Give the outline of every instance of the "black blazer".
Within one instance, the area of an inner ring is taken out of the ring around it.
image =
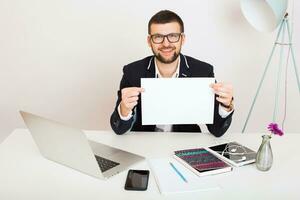
[[[129,130],[134,131],[155,131],[155,125],[141,125],[141,102],[139,97],[138,103],[133,112],[133,117],[127,121],[121,120],[117,109],[120,103],[121,99],[121,89],[128,87],[140,87],[141,82],[141,78],[155,78],[155,70],[154,57],[150,56],[143,59],[124,66],[123,71],[123,75],[122,79],[120,83],[120,88],[118,92],[118,97],[114,111],[111,116],[110,123],[112,128],[116,134],[123,134]],[[180,65],[179,78],[190,77],[214,77],[213,68],[212,66],[204,62],[195,59],[191,57],[180,54]],[[214,124],[206,124],[208,129],[214,136],[219,137],[223,135],[226,132],[230,125],[232,120],[232,113],[225,118],[221,117],[218,112],[219,103],[215,100]],[[201,132],[200,127],[196,124],[183,125],[177,124],[172,127],[172,132]]]

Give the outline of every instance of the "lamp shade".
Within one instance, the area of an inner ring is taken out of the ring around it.
[[[255,28],[260,31],[273,31],[279,25],[285,14],[287,9],[288,0],[241,0],[240,2],[242,11],[245,17],[251,25]]]

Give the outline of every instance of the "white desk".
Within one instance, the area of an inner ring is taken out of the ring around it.
[[[16,129],[0,146],[0,200],[20,199],[25,200],[44,199],[70,200],[85,199],[83,200],[104,199],[108,200],[117,199],[127,200],[142,199],[195,199],[199,200],[210,199],[251,199],[255,200],[262,199],[286,199],[290,200],[295,199],[300,200],[300,189],[299,185],[300,177],[300,161],[299,150],[300,134],[287,134],[282,137],[273,137],[271,141],[274,157],[274,162],[270,171],[266,172],[258,171],[254,165],[250,165],[239,168],[234,168],[233,172],[199,178],[199,181],[214,180],[219,183],[222,189],[209,191],[193,193],[188,193],[165,196],[160,194],[156,185],[155,181],[151,172],[147,191],[140,192],[136,191],[128,191],[124,190],[124,186],[127,170],[105,181],[94,178],[56,163],[43,158],[40,154],[27,129]],[[126,135],[118,136],[110,131],[86,131],[89,138],[103,143],[139,154],[143,155],[147,158],[165,158],[171,155],[173,150],[184,148],[197,147],[204,147],[229,140],[238,142],[257,150],[261,142],[261,134],[238,134],[228,133],[221,138],[215,138],[208,134],[186,133],[131,133]],[[146,160],[131,167],[135,169],[149,169]]]

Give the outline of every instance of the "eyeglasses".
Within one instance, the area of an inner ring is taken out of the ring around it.
[[[160,44],[164,42],[165,36],[170,43],[174,43],[178,42],[182,34],[183,33],[171,33],[166,35],[158,34],[150,35],[152,42],[156,44]]]

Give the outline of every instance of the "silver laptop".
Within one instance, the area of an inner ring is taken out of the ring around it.
[[[126,169],[131,165],[144,159],[144,157],[99,143],[88,140],[85,135],[81,130],[67,126],[57,122],[29,113],[23,111],[19,111],[41,153],[45,158],[67,166],[80,171],[86,174],[102,179],[110,177]]]

